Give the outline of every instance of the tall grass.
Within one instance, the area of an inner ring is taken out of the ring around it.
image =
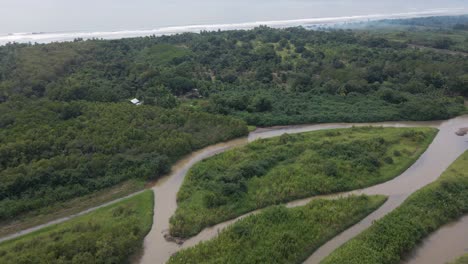
[[[399,263],[403,256],[415,247],[425,237],[443,225],[452,221],[468,213],[468,152],[466,152],[444,172],[440,179],[413,194],[397,209],[375,223],[367,230],[341,247],[324,260],[323,263],[345,263],[354,264],[379,263],[384,264]]]
[[[8,264],[35,263],[124,263],[129,262],[129,257],[141,248],[144,237],[149,231],[152,224],[153,206],[154,200],[152,191],[146,191],[140,194],[113,205],[106,207],[64,223],[52,226],[13,240],[0,244],[0,263]]]
[[[373,128],[358,128],[321,131],[292,135],[288,135],[266,140],[259,140],[244,147],[229,151],[199,163],[191,169],[178,194],[178,208],[171,220],[171,234],[180,237],[188,237],[196,234],[204,228],[236,217],[253,210],[297,199],[323,194],[327,194],[361,188],[389,180],[397,176],[406,169],[422,154],[433,139],[437,130],[429,128]]]

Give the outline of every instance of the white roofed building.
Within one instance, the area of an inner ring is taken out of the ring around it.
[[[141,101],[136,98],[133,99],[129,101],[135,105],[140,105],[143,103]]]

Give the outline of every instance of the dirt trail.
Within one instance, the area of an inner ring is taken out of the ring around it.
[[[440,132],[428,149],[415,164],[397,178],[387,182],[361,190],[345,193],[299,200],[287,204],[288,207],[303,206],[313,199],[321,198],[334,199],[338,197],[353,194],[383,194],[389,196],[388,201],[380,208],[360,222],[334,238],[321,247],[308,259],[305,263],[317,263],[335,249],[371,225],[374,220],[382,217],[400,205],[410,194],[429,183],[437,179],[444,170],[460,155],[468,148],[466,137],[461,137],[454,134],[460,129],[468,126],[468,115],[444,121],[418,122],[347,123],[323,124],[279,127],[260,129],[251,133],[248,137],[214,145],[193,153],[189,156],[174,165],[170,174],[158,180],[152,188],[155,194],[154,222],[151,230],[145,239],[144,249],[140,256],[134,262],[155,264],[167,262],[171,255],[182,249],[213,238],[225,227],[244,217],[262,210],[256,211],[204,230],[196,236],[188,240],[182,245],[167,241],[164,237],[169,227],[169,220],[177,208],[176,195],[188,170],[197,162],[232,148],[242,146],[254,140],[261,138],[269,138],[281,135],[285,133],[299,133],[326,129],[349,128],[355,126],[412,127],[434,127],[439,128]],[[87,210],[80,213],[52,221],[52,222],[22,231],[4,238],[0,238],[0,242],[18,237],[55,224],[64,222],[71,219],[125,199],[126,197]],[[138,194],[139,192],[127,197]]]

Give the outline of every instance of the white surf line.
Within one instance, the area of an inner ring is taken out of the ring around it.
[[[319,25],[331,25],[340,23],[366,21],[372,21],[384,19],[396,19],[448,15],[459,15],[468,13],[468,10],[464,8],[444,8],[442,9],[433,9],[417,12],[407,12],[383,14],[376,14],[336,17],[313,18],[303,19],[279,20],[246,22],[242,23],[208,24],[196,25],[174,26],[142,30],[103,31],[91,32],[58,32],[20,33],[16,33],[0,36],[0,45],[4,45],[11,42],[24,43],[43,43],[72,41],[77,38],[88,39],[116,39],[137,37],[150,36],[172,35],[186,32],[197,33],[201,31],[232,30],[243,30],[252,29],[259,26],[264,25],[275,28],[282,28],[298,26]]]

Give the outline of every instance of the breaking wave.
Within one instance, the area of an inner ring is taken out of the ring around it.
[[[70,41],[78,38],[85,39],[115,39],[148,36],[152,36],[171,35],[181,33],[190,32],[197,33],[201,31],[231,30],[238,29],[251,29],[263,25],[276,28],[281,28],[297,26],[328,26],[345,23],[365,21],[373,21],[383,19],[390,19],[407,18],[422,17],[442,15],[456,15],[465,14],[468,10],[464,8],[448,8],[446,9],[435,9],[417,12],[413,12],[386,14],[376,14],[355,16],[316,18],[288,20],[264,21],[226,24],[194,25],[165,27],[143,30],[129,30],[101,32],[60,32],[48,33],[44,32],[22,33],[14,33],[6,35],[0,35],[0,45],[4,45],[11,42],[24,43],[44,43]]]

